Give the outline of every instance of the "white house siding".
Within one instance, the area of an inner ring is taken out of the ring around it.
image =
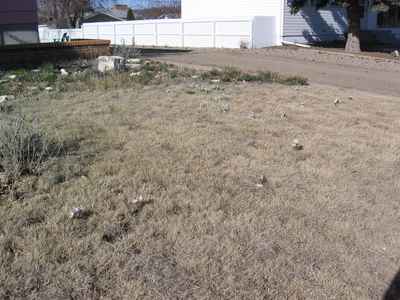
[[[334,6],[324,9],[317,10],[312,7],[306,7],[296,14],[292,15],[286,0],[285,0],[283,30],[283,40],[286,41],[302,43],[308,43],[328,41],[343,39],[348,27],[347,23],[345,10],[339,6]]]
[[[259,16],[274,16],[276,21],[275,32],[276,36],[281,36],[282,20],[282,0],[182,0],[182,19],[216,18],[248,17]]]

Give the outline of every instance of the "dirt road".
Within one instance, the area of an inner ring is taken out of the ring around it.
[[[268,70],[290,75],[299,75],[307,77],[311,83],[329,85],[344,88],[348,88],[380,94],[397,96],[400,95],[400,63],[393,60],[374,58],[360,57],[338,54],[326,53],[319,51],[305,49],[277,48],[272,49],[252,50],[196,50],[190,53],[171,54],[156,56],[156,58],[164,61],[205,66],[235,66],[250,71]]]

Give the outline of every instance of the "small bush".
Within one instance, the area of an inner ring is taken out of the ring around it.
[[[4,121],[0,122],[0,172],[4,172],[12,181],[23,175],[28,174],[37,174],[40,172],[43,162],[52,155],[55,155],[55,152],[60,150],[55,144],[50,143],[46,135],[39,129],[29,125],[27,123],[22,117],[17,119]]]
[[[274,83],[278,83],[286,85],[307,85],[309,81],[305,78],[298,76],[285,77],[277,73],[266,71],[261,71],[255,74],[243,72],[238,69],[231,67],[227,67],[221,70],[215,69],[210,71],[202,73],[202,80],[219,79],[223,82],[235,82],[244,81],[253,82]]]
[[[113,47],[113,55],[123,57],[125,60],[131,58],[136,58],[140,56],[141,56],[141,51],[137,48],[134,46],[120,45]]]

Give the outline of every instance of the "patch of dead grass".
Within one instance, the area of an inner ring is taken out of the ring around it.
[[[188,79],[172,83],[164,80],[161,84],[63,93],[56,100],[50,94],[42,94],[39,100],[21,103],[16,109],[26,115],[36,117],[48,131],[56,130],[63,138],[79,142],[79,146],[38,177],[25,177],[16,190],[21,196],[18,202],[3,194],[0,202],[0,298],[64,299],[262,299],[379,298],[400,263],[398,257],[397,203],[399,167],[398,153],[400,117],[396,100],[354,93],[353,98],[335,106],[332,99],[345,97],[347,93],[324,87],[293,87],[247,83],[218,85]],[[73,207],[82,207],[93,212],[88,219],[70,219],[69,214]],[[293,150],[291,144],[296,137],[305,147],[301,152]],[[59,174],[64,180],[54,180]],[[229,104],[229,110],[220,109]]]

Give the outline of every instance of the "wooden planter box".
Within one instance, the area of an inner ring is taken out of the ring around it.
[[[42,64],[48,62],[54,63],[54,62],[79,59],[94,59],[99,56],[111,54],[110,41],[106,40],[73,40],[73,41],[62,43],[44,43],[32,44],[10,45],[0,47],[0,67],[12,67]]]

